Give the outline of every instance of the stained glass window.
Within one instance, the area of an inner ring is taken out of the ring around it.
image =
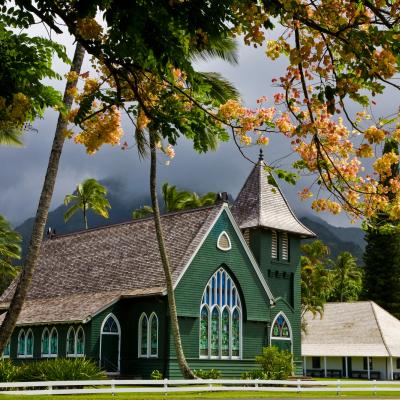
[[[58,354],[58,333],[56,329],[54,327],[51,332],[50,339],[50,355],[55,356]]]
[[[8,342],[5,347],[3,353],[3,357],[9,357],[10,355],[10,342]]]
[[[234,309],[232,316],[232,356],[238,357],[240,354],[240,314],[237,308]]]
[[[32,330],[30,330],[27,332],[26,339],[26,356],[33,356],[33,334]]]
[[[290,338],[290,331],[288,323],[284,316],[280,313],[276,318],[273,325],[272,332],[272,337],[281,338]]]
[[[68,332],[67,337],[67,355],[74,355],[75,353],[75,332],[74,328],[71,327]]]
[[[145,313],[143,313],[140,318],[139,323],[140,346],[140,356],[143,357],[147,357],[148,355],[148,319]]]
[[[153,313],[150,318],[150,356],[154,356],[153,357],[158,355],[158,320],[157,315]]]
[[[206,305],[205,304],[202,308],[201,312],[200,323],[200,355],[203,356],[208,356],[209,354],[209,345],[208,341],[209,331],[209,316],[208,309]]]
[[[49,332],[47,328],[45,328],[42,334],[41,346],[41,350],[42,356],[48,356],[49,354]]]
[[[227,272],[223,268],[219,268],[210,279],[204,291],[202,298],[202,303],[200,309],[200,329],[199,342],[200,356],[205,357],[219,358],[224,357],[240,357],[241,351],[240,347],[241,323],[241,303],[238,291],[234,282]]]
[[[211,323],[211,355],[214,356],[219,356],[219,334],[220,330],[219,323],[219,311],[217,307],[215,307],[212,312]]]
[[[20,331],[18,338],[18,346],[17,355],[20,356],[24,356],[25,354],[25,343],[26,345],[25,338],[25,333],[23,329],[22,331]]]
[[[85,343],[84,332],[82,327],[79,327],[76,334],[76,355],[84,355],[84,347]]]
[[[225,357],[230,355],[229,354],[230,333],[229,318],[229,312],[227,308],[224,308],[223,312],[222,313],[222,322],[221,349],[221,355]]]

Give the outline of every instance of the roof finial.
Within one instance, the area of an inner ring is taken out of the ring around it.
[[[263,151],[261,147],[260,149],[259,154],[259,162],[263,161],[264,157],[263,155]]]

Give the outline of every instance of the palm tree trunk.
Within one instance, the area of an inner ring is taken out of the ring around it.
[[[86,204],[84,202],[83,209],[83,216],[85,228],[86,230],[88,229],[88,225],[87,214]]]
[[[58,120],[50,156],[33,227],[25,263],[21,273],[12,299],[7,313],[0,328],[0,353],[1,355],[14,329],[25,299],[39,255],[40,249],[42,242],[49,209],[54,189],[61,154],[65,139],[64,130],[67,126],[67,122],[60,112]],[[78,43],[76,46],[73,60],[70,71],[80,72],[85,52],[84,47]],[[67,82],[63,100],[68,111],[71,107],[73,102],[73,97],[70,89],[76,86],[77,80]]]
[[[150,130],[149,135],[151,161],[150,170],[150,188],[153,211],[156,233],[161,259],[166,281],[168,301],[171,325],[173,334],[176,354],[179,367],[185,379],[194,379],[195,376],[188,365],[184,355],[180,334],[173,286],[171,272],[170,263],[165,244],[161,223],[159,206],[157,197],[156,178],[157,169],[156,158],[155,133]]]

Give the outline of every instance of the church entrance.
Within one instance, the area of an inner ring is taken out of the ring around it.
[[[120,335],[121,335],[119,323],[117,319],[113,314],[109,314],[103,322],[101,330],[100,351],[100,365],[102,369],[109,373],[120,373]]]

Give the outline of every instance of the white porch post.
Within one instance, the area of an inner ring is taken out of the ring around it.
[[[370,380],[370,358],[371,357],[367,356],[367,366],[368,380]]]
[[[328,357],[324,356],[324,375],[326,379],[327,377],[327,358]]]
[[[348,359],[346,355],[345,360],[345,377],[347,378],[349,377],[348,372]]]
[[[390,375],[389,379],[392,380],[394,379],[393,363],[393,358],[391,355],[389,359],[390,361],[389,366],[390,364]]]
[[[303,375],[306,376],[307,372],[307,363],[306,356],[304,356],[303,359]]]

